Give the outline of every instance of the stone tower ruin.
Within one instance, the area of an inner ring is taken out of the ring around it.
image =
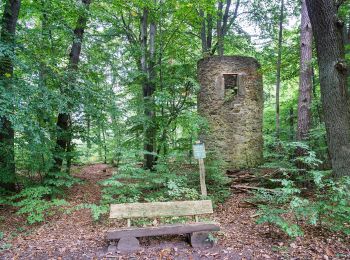
[[[227,164],[227,169],[235,169],[253,167],[261,164],[263,157],[263,139],[262,134],[263,112],[263,93],[262,76],[259,71],[259,64],[254,58],[239,56],[224,56],[222,57],[214,56],[201,59],[198,63],[198,76],[201,87],[198,99],[198,110],[201,116],[206,117],[209,127],[209,131],[203,133],[202,138],[205,143],[207,152],[214,152],[224,160]]]

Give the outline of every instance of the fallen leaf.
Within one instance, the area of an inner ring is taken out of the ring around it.
[[[325,250],[327,255],[328,256],[332,256],[332,257],[336,254],[332,251],[333,250],[328,247],[327,246]]]

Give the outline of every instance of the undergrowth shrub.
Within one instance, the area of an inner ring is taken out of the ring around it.
[[[127,164],[121,165],[117,172],[110,178],[99,183],[102,187],[102,197],[99,205],[91,204],[85,204],[80,207],[91,209],[93,217],[96,221],[103,214],[108,212],[110,204],[124,203],[143,202],[169,201],[178,200],[196,200],[201,199],[198,165],[192,164],[177,163],[175,162],[169,163],[164,159],[159,159],[154,171],[145,170],[132,164]],[[228,178],[226,177],[223,165],[219,160],[209,159],[206,162],[206,177],[208,192],[208,196],[215,202],[223,202],[229,194]]]
[[[44,221],[46,215],[50,214],[50,210],[55,207],[67,205],[66,201],[62,199],[51,199],[48,197],[52,194],[52,190],[50,188],[43,186],[38,186],[36,187],[24,188],[21,192],[9,198],[11,205],[19,208],[16,214],[24,214],[27,216],[27,220],[29,224],[35,224],[33,223]]]
[[[277,178],[268,180],[273,189],[258,189],[250,200],[258,205],[258,217],[257,224],[268,223],[277,227],[291,237],[303,236],[303,226],[308,225],[319,226],[336,231],[340,231],[346,234],[350,234],[350,176],[337,180],[332,179],[331,171],[321,171],[316,169],[321,162],[305,143],[295,142],[278,142],[277,147],[278,152],[269,150],[269,161],[265,166],[271,168],[278,168],[282,174]],[[294,157],[296,147],[302,147],[305,151],[305,155],[300,157]],[[295,167],[296,161],[302,162],[308,169],[299,169]]]
[[[75,184],[79,182],[79,180],[65,173],[57,172],[59,173],[51,173],[46,176],[44,180],[40,183],[27,182],[22,190],[15,195],[7,193],[7,194],[2,193],[0,201],[1,204],[9,205],[18,208],[17,214],[21,214],[25,215],[28,223],[31,224],[44,221],[46,216],[54,213],[53,210],[61,206],[69,205],[63,198],[65,189],[72,187]]]

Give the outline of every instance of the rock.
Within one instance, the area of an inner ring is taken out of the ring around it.
[[[140,246],[138,239],[133,237],[124,237],[126,238],[121,238],[118,243],[117,250],[123,252],[132,252],[137,250],[141,247]]]
[[[117,246],[115,245],[109,245],[107,251],[109,253],[115,253],[117,250]]]
[[[209,233],[207,232],[195,232],[191,234],[190,241],[193,248],[209,248],[213,246],[214,245],[214,241],[210,240],[209,237]]]

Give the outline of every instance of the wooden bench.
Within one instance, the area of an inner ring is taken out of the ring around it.
[[[163,202],[141,203],[117,204],[111,205],[110,212],[110,219],[127,219],[127,228],[112,230],[107,231],[107,240],[110,241],[109,252],[122,251],[133,251],[139,249],[139,242],[137,238],[143,237],[167,235],[188,234],[192,247],[208,247],[213,245],[213,241],[209,237],[209,231],[219,231],[220,227],[217,223],[209,222],[199,222],[198,215],[209,214],[213,213],[212,203],[211,200],[202,200],[200,201],[185,201]],[[143,227],[131,227],[131,218],[146,218],[169,217],[173,217],[174,216],[195,216],[196,223],[178,224]],[[118,239],[119,241],[116,246],[115,243]]]

